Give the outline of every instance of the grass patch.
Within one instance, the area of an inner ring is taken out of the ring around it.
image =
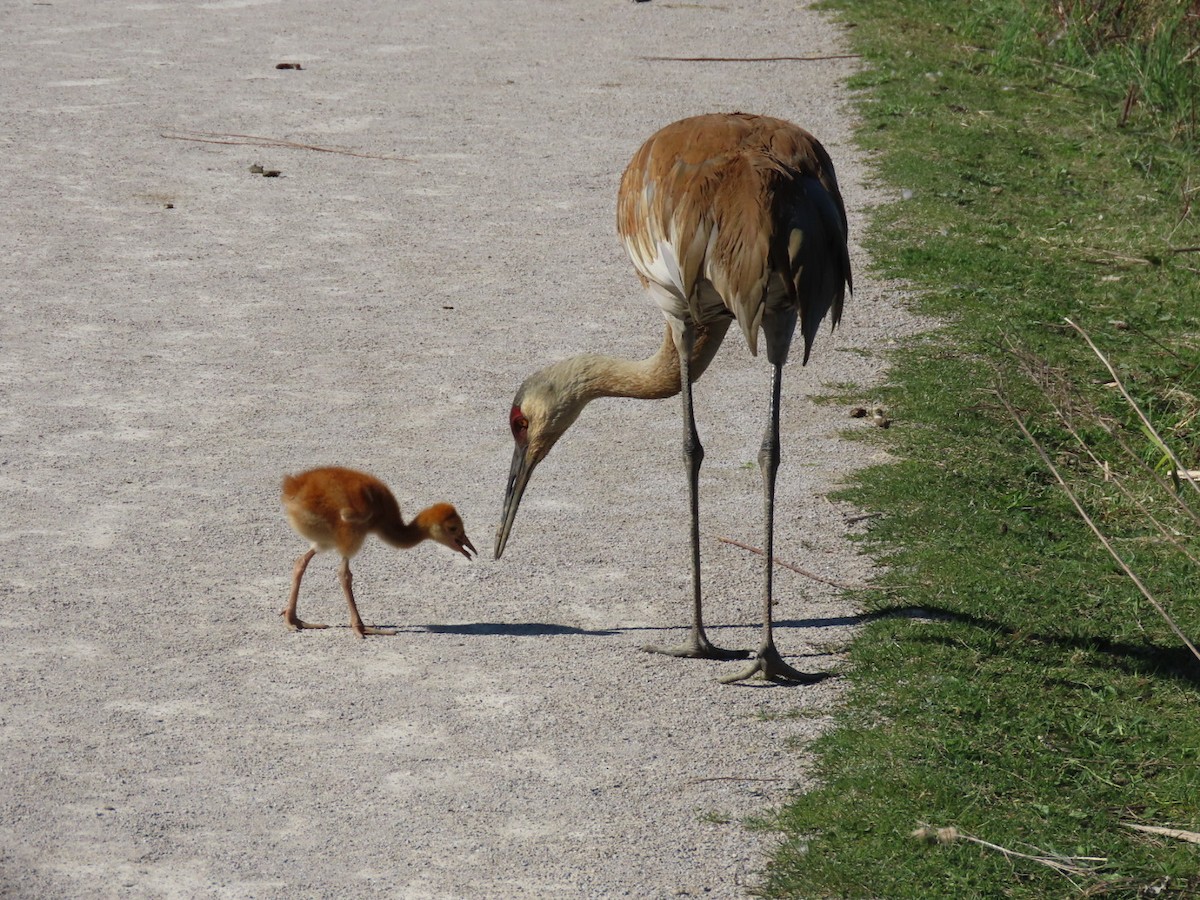
[[[863,601],[871,611],[923,607],[932,618],[880,616],[852,648],[852,692],[836,731],[818,742],[820,788],[799,798],[765,825],[783,834],[762,891],[770,897],[1105,897],[1200,896],[1200,849],[1190,843],[1131,831],[1125,822],[1200,830],[1200,664],[1102,548],[1002,403],[1007,400],[1120,553],[1192,640],[1200,639],[1200,526],[1174,498],[1190,496],[1164,451],[1169,446],[1187,468],[1200,468],[1200,144],[1196,108],[1200,90],[1200,3],[985,0],[833,0],[870,67],[855,80],[864,121],[859,138],[900,200],[876,212],[867,240],[880,273],[907,280],[921,295],[920,307],[949,324],[894,353],[890,384],[878,392],[894,424],[860,434],[887,447],[901,461],[864,472],[846,496],[873,512],[866,547],[891,570]],[[1090,333],[1155,427],[1145,430],[1066,316]],[[922,842],[911,835],[923,822],[1027,855],[1013,858],[978,841]],[[1083,860],[1064,872],[1044,860]]]

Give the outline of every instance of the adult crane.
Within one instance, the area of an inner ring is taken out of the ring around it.
[[[699,470],[704,454],[695,424],[691,386],[712,360],[730,324],[736,320],[752,354],[757,355],[760,330],[773,371],[769,418],[758,457],[764,485],[764,577],[762,642],[748,668],[722,681],[739,681],[757,674],[774,681],[812,682],[823,676],[803,674],[784,662],[775,646],[772,627],[774,492],[780,457],[779,425],[782,370],[798,323],[803,340],[805,364],[820,323],[828,316],[836,327],[847,288],[852,289],[845,210],[830,156],[816,138],[791,122],[765,116],[716,113],[687,118],[661,128],[641,146],[622,175],[617,204],[617,230],[641,281],[668,322],[661,350],[643,361],[586,354],[558,362],[529,376],[517,390],[509,416],[515,446],[494,557],[501,557],[531,473],[590,401],[602,396],[658,399],[681,393],[691,532],[693,623],[689,639],[681,647],[645,649],[677,656],[723,659],[744,658],[750,654],[714,647],[704,632],[702,612],[698,499]]]

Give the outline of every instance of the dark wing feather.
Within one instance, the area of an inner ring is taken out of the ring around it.
[[[829,316],[833,328],[840,322],[846,290],[851,281],[844,220],[837,204],[819,179],[803,175],[798,179],[793,192],[800,202],[790,203],[785,216],[792,236],[790,240],[792,280],[799,308],[801,333],[804,339],[803,363],[808,361],[812,344],[822,321]]]

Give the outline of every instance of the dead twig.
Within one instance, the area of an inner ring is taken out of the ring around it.
[[[1138,87],[1136,83],[1132,83],[1129,87],[1118,122],[1118,127],[1124,127],[1128,120],[1131,112],[1138,99]]]
[[[1124,827],[1142,832],[1174,838],[1192,843],[1200,844],[1200,832],[1156,826],[1143,825],[1125,822]]]
[[[876,518],[882,517],[885,514],[881,512],[872,512],[848,517],[844,520],[846,524],[854,524]]]
[[[1004,394],[997,390],[998,397],[1025,437],[1031,443],[1041,459],[1054,476],[1080,515],[1105,548],[1146,599],[1159,614],[1170,628],[1196,658],[1200,662],[1200,652],[1184,634],[1177,624],[1117,552],[1105,534],[1100,530],[1076,496],[1042,446],[1026,427],[1015,409]]]
[[[213,144],[263,147],[305,150],[343,155],[360,158],[414,162],[418,161],[408,157],[364,153],[345,149],[322,146],[262,136],[228,133],[197,131],[186,129],[175,129],[176,133],[160,133],[161,138]]]
[[[646,61],[718,62],[766,62],[789,61],[817,61],[860,58],[861,54],[837,54],[831,55],[798,57],[794,56],[746,57],[685,57],[663,56],[639,56],[638,59]]]
[[[920,827],[912,832],[912,837],[930,843],[949,844],[959,841],[967,841],[1000,853],[1007,858],[1028,860],[1048,867],[1064,876],[1090,876],[1096,874],[1099,868],[1108,862],[1106,857],[1071,857],[1042,851],[1034,848],[1038,852],[1030,854],[1012,850],[960,831],[954,827],[935,828],[923,823]]]
[[[829,579],[790,563],[775,558],[775,564],[795,572],[808,578],[840,589],[851,590],[873,590],[872,586],[856,585]],[[762,549],[748,545],[739,541],[718,535],[717,540],[746,550],[761,556],[766,554]]]
[[[1150,266],[1155,263],[1147,257],[1131,256],[1103,249],[1089,248],[1092,252],[1103,254],[1098,258],[1085,258],[1087,262],[1094,264],[1101,264]]]

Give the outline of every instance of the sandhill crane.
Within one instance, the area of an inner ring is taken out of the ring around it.
[[[765,504],[765,561],[762,641],[751,666],[723,682],[740,681],[758,673],[769,680],[811,682],[823,676],[803,674],[781,660],[772,633],[773,524],[775,480],[780,457],[779,424],[781,373],[799,317],[806,363],[815,334],[826,315],[837,325],[846,289],[852,286],[847,244],[847,219],[831,160],[822,145],[804,129],[776,118],[737,113],[700,115],[670,124],[651,136],[634,155],[621,180],[617,206],[617,230],[641,280],[668,322],[663,345],[654,356],[638,361],[587,354],[560,361],[528,377],[516,392],[509,417],[515,447],[495,549],[496,559],[502,555],[529,476],[591,400],[604,396],[658,399],[681,393],[691,526],[693,624],[689,640],[682,647],[645,649],[679,656],[727,659],[750,655],[713,646],[705,635],[702,617],[697,478],[704,453],[695,427],[691,384],[711,362],[732,320],[738,321],[752,354],[757,355],[758,332],[763,331],[773,375],[769,420],[758,458],[763,477]]]
[[[342,557],[340,580],[348,603],[352,628],[359,637],[395,634],[394,630],[364,626],[355,604],[349,560],[360,550],[367,535],[373,532],[386,542],[400,548],[409,548],[429,538],[467,556],[477,552],[466,535],[462,520],[453,506],[446,503],[436,504],[418,513],[411,523],[404,523],[397,501],[384,483],[368,474],[340,467],[324,467],[284,477],[281,498],[290,524],[297,533],[312,543],[311,549],[296,560],[288,606],[280,612],[290,630],[323,629],[328,625],[307,623],[299,619],[296,612],[301,581],[308,564],[315,554],[323,550],[336,549]]]

